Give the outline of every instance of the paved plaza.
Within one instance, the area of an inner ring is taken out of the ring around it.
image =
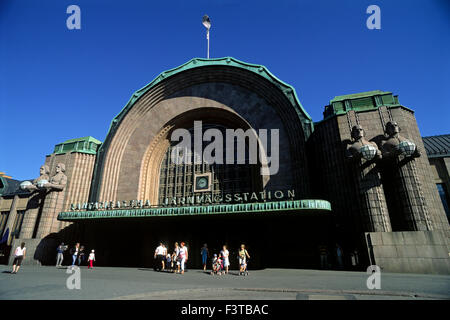
[[[381,290],[369,290],[366,285],[368,275],[362,272],[328,271],[288,269],[269,269],[252,271],[249,276],[238,276],[236,271],[231,271],[229,275],[213,276],[200,270],[189,270],[183,275],[155,271],[144,268],[113,268],[101,267],[90,270],[81,266],[80,281],[80,289],[68,289],[66,285],[67,279],[71,276],[65,268],[25,266],[16,274],[10,274],[10,266],[0,266],[0,299],[115,299],[125,300],[134,299],[201,299],[224,300],[235,299],[242,300],[265,299],[302,300],[370,300],[391,299],[407,300],[430,299],[450,299],[450,276],[436,275],[381,273]]]

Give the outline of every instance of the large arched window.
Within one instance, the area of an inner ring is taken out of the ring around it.
[[[194,192],[195,175],[210,174],[211,180],[211,188],[208,192],[213,199],[218,197],[224,199],[226,194],[245,193],[258,192],[262,190],[261,181],[259,174],[259,164],[249,164],[248,141],[246,141],[245,164],[237,164],[237,152],[235,152],[237,145],[237,141],[234,141],[235,149],[230,151],[234,153],[234,164],[220,164],[216,163],[210,164],[203,160],[201,164],[194,164],[194,128],[189,129],[192,138],[191,145],[191,150],[187,153],[191,159],[191,164],[185,163],[177,164],[172,161],[171,155],[178,142],[172,142],[164,155],[161,165],[159,184],[159,194],[158,201],[160,206],[175,198],[184,198],[199,194]],[[220,130],[224,138],[226,137],[226,126],[215,124],[208,124],[202,123],[203,131],[211,128]],[[226,144],[224,140],[223,145],[223,159],[226,159],[227,153]],[[210,142],[203,141],[202,151]]]

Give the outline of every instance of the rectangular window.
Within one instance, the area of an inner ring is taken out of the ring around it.
[[[450,210],[449,205],[450,203],[448,191],[445,184],[438,183],[440,184],[436,184],[438,191],[439,194],[445,211],[449,222],[450,222]]]
[[[20,233],[22,225],[25,212],[25,210],[18,210],[17,213],[16,218],[14,222],[13,231],[14,229],[13,234],[15,238],[19,238]]]
[[[9,213],[9,211],[3,211],[1,212],[0,213],[0,239],[2,235],[3,237],[4,230],[5,232],[6,224],[8,219]]]

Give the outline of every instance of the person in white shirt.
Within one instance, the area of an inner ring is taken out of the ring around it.
[[[222,254],[223,261],[223,265],[225,268],[225,273],[229,274],[228,273],[228,268],[230,265],[230,260],[229,255],[230,257],[230,253],[227,249],[227,247],[228,246],[224,245],[222,251],[219,252]]]
[[[156,261],[157,265],[156,269],[164,271],[165,267],[165,265],[164,261],[165,255],[164,256],[165,249],[162,243],[162,241],[159,246],[156,249],[154,254],[154,258],[158,261]],[[162,266],[162,270],[161,268]]]
[[[181,246],[179,252],[180,262],[181,270],[181,274],[184,274],[185,264],[187,262],[188,258],[188,251],[187,247],[186,247],[184,242],[181,242]]]
[[[26,251],[25,244],[23,241],[20,246],[15,249],[14,255],[15,257],[13,263],[13,269],[11,273],[14,274],[16,274],[19,270],[22,262],[25,257]]]
[[[229,266],[230,265],[229,258],[229,252],[226,245],[224,245],[223,248],[224,249],[220,252],[223,258],[225,270],[226,274],[228,274]]]
[[[89,255],[88,259],[89,263],[88,269],[92,269],[93,267],[93,261],[95,261],[95,251],[96,250],[92,249],[90,254]]]

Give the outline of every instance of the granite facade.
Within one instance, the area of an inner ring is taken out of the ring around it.
[[[289,239],[293,242],[301,224],[308,259],[315,259],[318,244],[325,241],[332,245],[340,243],[346,255],[356,249],[361,253],[362,266],[377,262],[387,271],[448,273],[449,225],[439,196],[413,111],[401,105],[387,93],[355,94],[344,100],[334,99],[326,109],[323,120],[315,124],[312,132],[307,129],[308,121],[286,94],[290,89],[245,68],[228,67],[224,65],[214,65],[206,67],[188,69],[161,80],[137,97],[131,107],[114,119],[110,131],[101,147],[94,152],[79,152],[80,148],[65,152],[65,145],[61,143],[55,152],[47,156],[45,163],[50,169],[50,176],[54,176],[57,163],[64,164],[68,183],[63,191],[30,194],[26,205],[0,196],[0,207],[11,207],[12,216],[24,205],[26,211],[20,236],[12,245],[25,241],[33,258],[26,263],[53,262],[55,246],[63,239],[73,240],[80,236],[103,245],[99,234],[93,235],[95,225],[73,224],[57,220],[58,212],[68,211],[72,203],[113,201],[150,200],[152,205],[157,204],[161,163],[170,143],[170,135],[176,128],[188,128],[196,120],[232,128],[279,130],[279,172],[272,176],[253,175],[250,183],[255,189],[268,191],[294,189],[296,199],[322,199],[331,202],[333,217],[304,219],[279,217],[258,222],[266,234],[282,238],[285,230],[290,230]],[[352,128],[357,125],[364,128],[366,140],[376,143],[381,151],[387,122],[398,122],[402,136],[415,143],[421,157],[400,156],[394,159],[349,159],[346,152],[352,141]],[[143,236],[154,241],[159,228],[147,222],[155,234]],[[109,230],[110,223],[96,227],[106,233],[120,226],[116,225]],[[266,239],[266,247],[272,248],[272,244]],[[132,235],[134,230],[126,230]]]

